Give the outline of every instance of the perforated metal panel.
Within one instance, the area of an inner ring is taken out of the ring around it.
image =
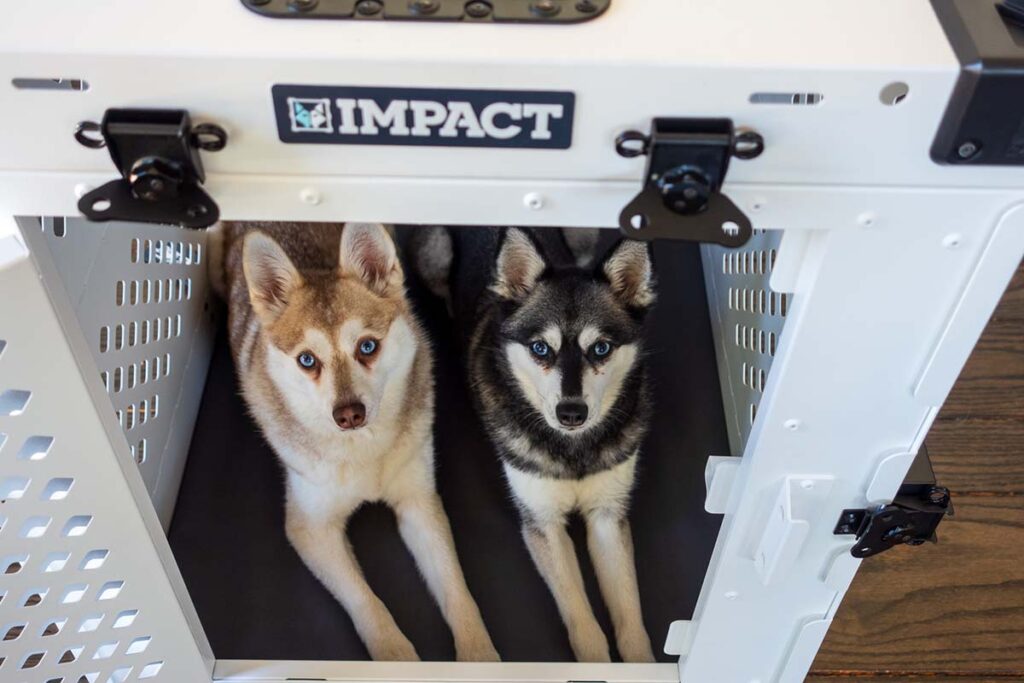
[[[168,226],[122,223],[92,223],[79,218],[44,218],[41,232],[25,234],[32,249],[49,248],[100,372],[99,376],[165,529],[170,523],[211,353],[213,333],[206,286],[205,233]]]
[[[146,490],[104,400],[93,363],[62,290],[46,290],[57,281],[47,254],[40,254],[38,269],[12,237],[0,241],[0,368],[0,639],[0,680],[15,683],[123,683],[127,681],[209,681],[207,649],[185,593]]]
[[[743,248],[732,250],[716,246],[702,246],[702,256],[723,393],[727,411],[730,445],[734,455],[742,454],[757,412],[771,366],[777,350],[789,304],[789,295],[772,291],[769,282],[782,234],[778,231],[755,230],[751,240]]]

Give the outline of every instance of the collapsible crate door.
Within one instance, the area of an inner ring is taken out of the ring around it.
[[[188,601],[177,601],[184,592],[145,488],[98,380],[98,373],[46,250],[35,251],[33,260],[15,237],[0,238],[0,309],[0,499],[0,556],[0,619],[5,638],[0,679],[105,683],[144,680],[180,682],[207,679],[209,670]],[[25,231],[39,230],[38,221],[24,221]]]
[[[23,233],[31,248],[49,250],[99,371],[101,380],[165,529],[169,526],[187,454],[212,347],[213,327],[206,284],[205,231],[186,232],[170,226],[124,223],[91,223],[81,218],[44,218],[40,230],[27,230]]]

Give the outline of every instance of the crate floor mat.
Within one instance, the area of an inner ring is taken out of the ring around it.
[[[176,558],[216,656],[221,659],[360,660],[369,658],[344,610],[305,567],[284,536],[282,475],[273,453],[248,416],[239,394],[224,333],[218,340],[169,537]],[[659,301],[649,320],[649,352],[656,407],[651,431],[642,452],[631,517],[644,618],[659,661],[675,661],[661,652],[670,622],[691,617],[721,521],[704,511],[704,467],[708,454],[728,454],[728,443],[699,251],[693,244],[659,243],[655,249]],[[435,347],[437,419],[435,429],[439,489],[450,518],[462,567],[503,661],[574,661],[568,639],[552,598],[530,559],[497,461],[470,403],[452,330],[442,304],[414,287],[412,293]],[[348,533],[367,579],[425,660],[454,660],[454,649],[449,630],[401,540],[391,510],[381,505],[366,505],[350,521]],[[614,638],[587,553],[583,524],[575,519],[571,527],[592,604],[614,650]]]

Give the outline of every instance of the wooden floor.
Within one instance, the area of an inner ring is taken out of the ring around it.
[[[926,441],[939,482],[952,490],[955,514],[939,527],[940,544],[896,549],[865,561],[837,616],[808,680],[813,682],[890,683],[919,680],[934,683],[979,683],[1024,681],[1024,266],[1019,270]]]

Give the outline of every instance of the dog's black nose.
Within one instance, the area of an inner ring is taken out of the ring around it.
[[[556,414],[559,421],[563,426],[570,427],[579,427],[586,421],[588,414],[588,408],[585,402],[581,400],[567,400],[559,403],[556,407]]]
[[[333,416],[335,421],[342,430],[353,430],[362,426],[365,422],[366,412],[364,404],[360,402],[355,402],[345,405],[336,407],[333,412]]]

